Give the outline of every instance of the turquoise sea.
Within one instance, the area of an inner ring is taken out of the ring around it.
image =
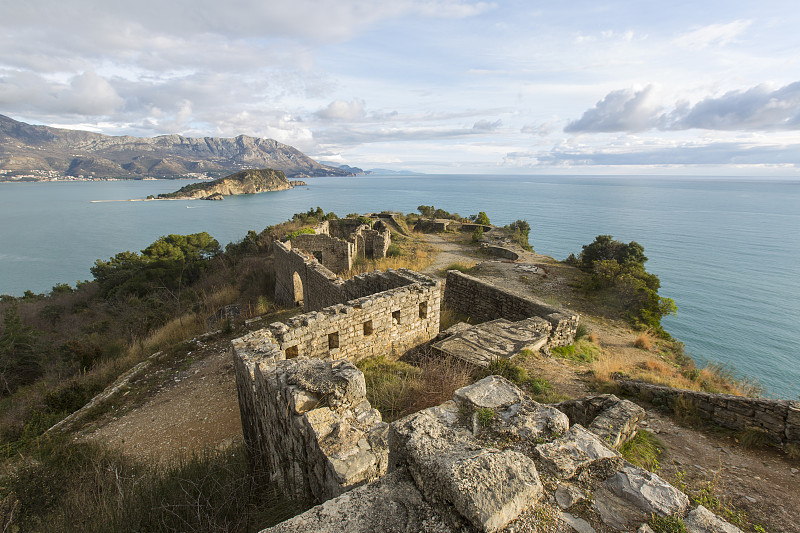
[[[532,226],[531,243],[538,252],[562,259],[603,233],[624,241],[636,240],[645,247],[648,269],[662,279],[661,294],[677,301],[678,315],[665,320],[666,329],[685,343],[688,351],[698,362],[714,361],[732,365],[741,375],[759,379],[769,395],[796,399],[800,393],[800,180],[619,176],[615,177],[427,175],[306,179],[309,187],[258,195],[231,197],[221,202],[185,201],[132,202],[91,200],[125,200],[175,190],[185,181],[0,183],[0,293],[20,295],[27,289],[46,293],[54,284],[91,278],[89,268],[97,257],[105,259],[122,250],[140,250],[163,234],[207,231],[223,244],[242,238],[249,229],[260,230],[316,205],[339,214],[385,210],[414,211],[419,204],[433,205],[464,215],[485,211],[496,225],[526,218]]]

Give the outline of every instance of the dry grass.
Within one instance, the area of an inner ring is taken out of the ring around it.
[[[395,242],[401,250],[401,254],[393,257],[387,257],[375,260],[369,259],[359,259],[354,262],[352,268],[346,272],[339,275],[344,279],[349,279],[357,275],[378,270],[383,271],[390,269],[395,269],[406,268],[420,272],[424,270],[433,263],[433,257],[432,248],[428,243],[415,239],[404,239],[397,238]]]
[[[634,350],[620,345],[604,347],[599,356],[591,364],[591,370],[597,386],[603,388],[614,382],[615,375],[620,375],[654,384],[681,389],[746,396],[757,396],[761,390],[757,383],[737,379],[734,372],[728,368],[717,365],[710,365],[701,369],[695,368],[693,362],[682,352],[682,345],[639,334],[632,344],[639,349]],[[652,344],[646,349],[636,345],[640,338],[645,338]]]
[[[650,351],[652,344],[652,338],[648,333],[644,332],[638,335],[635,339],[633,343],[634,347],[638,348],[643,350]]]
[[[367,396],[372,406],[380,411],[385,421],[392,421],[426,408],[439,405],[451,399],[455,390],[473,382],[471,368],[464,364],[451,358],[435,356],[427,351],[421,351],[416,356],[414,364],[388,360],[382,357],[368,359],[360,362],[357,367],[364,372],[367,388]]]

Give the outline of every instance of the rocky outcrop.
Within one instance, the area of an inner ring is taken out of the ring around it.
[[[20,172],[41,171],[53,171],[67,175],[80,175],[99,178],[171,178],[197,174],[220,176],[248,168],[274,168],[283,171],[287,176],[299,178],[313,176],[346,176],[354,174],[347,170],[319,164],[296,149],[273,140],[240,135],[234,138],[221,138],[213,137],[193,138],[176,135],[168,135],[151,138],[140,138],[129,136],[110,136],[86,131],[70,130],[28,124],[0,115],[0,169]]]
[[[188,185],[172,193],[159,194],[159,198],[220,200],[225,196],[247,194],[252,194],[269,191],[285,190],[291,187],[283,172],[270,169],[245,170],[210,182],[201,182]]]

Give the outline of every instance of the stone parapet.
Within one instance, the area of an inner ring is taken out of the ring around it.
[[[573,343],[579,320],[579,315],[567,309],[555,307],[529,297],[518,295],[492,285],[484,281],[452,269],[447,274],[443,304],[453,310],[465,315],[478,322],[482,322],[502,318],[515,322],[532,317],[542,317],[553,326],[547,342],[549,346],[563,346]]]
[[[694,408],[698,416],[724,427],[734,430],[742,430],[752,428],[761,430],[774,442],[780,444],[791,443],[800,444],[800,402],[796,401],[753,398],[678,389],[629,380],[619,380],[618,383],[624,392],[646,399],[657,405],[662,405],[672,408],[680,401],[684,407]]]

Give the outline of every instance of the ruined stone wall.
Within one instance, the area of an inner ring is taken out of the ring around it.
[[[285,293],[286,278],[291,279],[292,274],[287,272],[277,273],[278,268],[299,260],[304,270],[304,286],[308,295],[305,302],[306,309],[323,300],[329,305],[314,311],[294,317],[285,323],[274,323],[268,328],[271,340],[287,358],[302,356],[322,358],[358,360],[376,355],[400,355],[415,346],[428,341],[438,333],[441,301],[441,283],[407,269],[359,275],[349,280],[327,277],[316,262],[286,248],[280,242],[276,247],[276,302],[280,291]]]
[[[253,470],[263,483],[277,484],[291,496],[306,500],[321,502],[381,476],[386,472],[388,454],[387,425],[382,422],[380,413],[371,407],[365,396],[366,390],[363,374],[346,360],[337,362],[299,359],[287,361],[270,358],[268,342],[254,351],[252,345],[233,341],[233,355],[243,431]]]
[[[352,268],[352,260],[356,254],[355,245],[350,242],[330,236],[324,233],[306,234],[299,235],[291,241],[291,245],[292,249],[299,249],[305,251],[313,256],[330,270],[334,272],[346,272]]]
[[[579,319],[578,315],[568,310],[555,307],[534,299],[514,294],[471,276],[452,270],[447,275],[443,304],[449,308],[467,316],[478,322],[483,322],[498,318],[504,318],[511,321],[518,321],[535,316],[541,317],[549,321],[553,327],[548,343],[551,346],[561,346],[573,343]]]
[[[621,380],[619,384],[625,392],[641,397],[655,404],[672,408],[680,402],[680,409],[696,409],[696,413],[701,417],[724,427],[735,430],[754,428],[762,430],[776,443],[789,443],[800,444],[800,402],[796,401],[749,398],[723,394],[716,394],[678,389],[635,381]]]

